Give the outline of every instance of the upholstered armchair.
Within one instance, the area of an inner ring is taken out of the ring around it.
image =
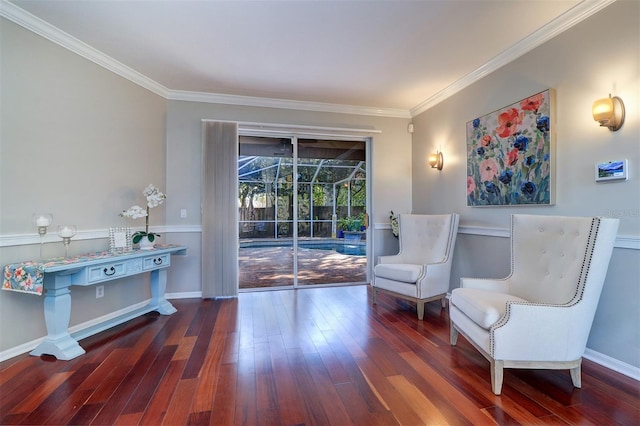
[[[455,214],[437,215],[424,215],[400,214],[398,220],[399,244],[399,254],[391,256],[381,256],[378,263],[374,269],[374,278],[372,282],[373,303],[377,303],[377,292],[381,291],[398,297],[416,302],[418,319],[423,320],[425,302],[441,299],[444,307],[444,301],[449,288],[451,265],[456,240],[459,216]]]
[[[498,396],[501,392],[504,368],[569,369],[573,385],[581,388],[581,363],[615,241],[619,219],[523,215],[513,215],[511,221],[511,274],[503,279],[461,278],[461,287],[453,290],[450,298],[451,344],[456,345],[458,334],[462,335],[490,361],[492,390]]]

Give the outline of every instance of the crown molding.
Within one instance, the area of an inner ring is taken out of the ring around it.
[[[616,1],[617,0],[601,0],[591,1],[585,0],[566,12],[499,54],[486,63],[409,110],[412,118],[443,101],[495,71],[553,38]]]
[[[37,17],[21,8],[6,0],[0,0],[0,15],[32,32],[37,34],[54,43],[59,45],[132,82],[164,98],[167,98],[168,89],[155,81],[136,71],[96,49]]]
[[[168,94],[168,99],[172,100],[207,103],[261,107],[298,110],[346,114],[387,117],[396,118],[411,118],[410,111],[402,109],[384,108],[313,102],[282,99],[220,94],[203,92],[182,91],[176,90],[170,90]]]
[[[284,109],[397,118],[412,118],[450,97],[503,66],[528,52],[611,4],[616,0],[585,0],[522,40],[501,53],[488,62],[409,110],[389,108],[382,108],[280,99],[175,90],[171,90],[103,53],[24,10],[7,0],[0,0],[0,15],[31,31],[164,98],[171,100]]]
[[[207,103],[299,110],[334,113],[399,118],[410,118],[409,110],[359,106],[269,98],[174,90],[170,90],[157,82],[138,72],[74,37],[6,0],[0,0],[0,15],[32,32],[81,56],[110,71],[166,99]]]

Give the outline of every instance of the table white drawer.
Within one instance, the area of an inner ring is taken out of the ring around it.
[[[143,271],[146,271],[170,266],[170,254],[167,253],[165,254],[156,255],[143,258]]]
[[[88,268],[87,277],[87,283],[89,284],[101,281],[108,280],[118,277],[125,276],[127,273],[126,262],[116,262],[108,264],[105,264]]]

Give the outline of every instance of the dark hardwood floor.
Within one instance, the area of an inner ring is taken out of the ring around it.
[[[488,362],[461,337],[456,348],[449,345],[448,313],[438,302],[427,304],[424,322],[418,321],[412,304],[380,294],[378,306],[371,306],[367,286],[357,286],[241,293],[238,300],[174,300],[178,312],[169,317],[151,313],[79,342],[88,353],[71,361],[58,361],[54,358],[23,355],[0,364],[0,424],[187,425],[349,425],[418,425],[553,424],[636,425],[640,423],[640,383],[586,360],[583,364],[583,389],[573,389],[568,371],[530,370],[506,370],[502,396],[491,393]]]

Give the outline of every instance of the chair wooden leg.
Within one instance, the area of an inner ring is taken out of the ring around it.
[[[503,378],[504,361],[495,360],[491,360],[491,378],[492,390],[495,395],[500,395],[502,386]]]
[[[457,345],[458,331],[454,326],[453,323],[450,323],[450,344],[453,346]]]
[[[443,297],[441,300],[441,306],[444,310],[445,309],[447,304],[447,300],[446,297]]]
[[[377,304],[377,292],[376,287],[372,287],[372,303],[373,305]]]
[[[423,320],[424,316],[424,306],[425,302],[421,301],[418,301],[417,304],[417,315],[419,320]]]
[[[577,365],[579,366],[570,369],[570,373],[573,385],[577,388],[581,388],[581,364]]]

